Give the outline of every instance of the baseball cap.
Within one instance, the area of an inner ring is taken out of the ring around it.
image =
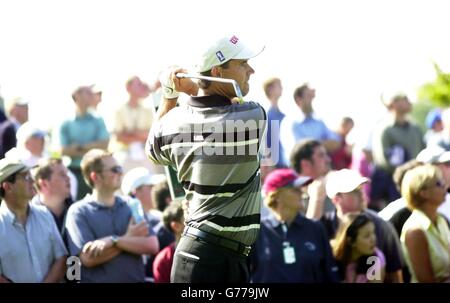
[[[266,195],[272,192],[281,188],[289,186],[298,187],[304,186],[312,182],[312,178],[307,176],[300,176],[296,174],[296,172],[291,169],[276,169],[266,176],[263,187],[264,194]]]
[[[416,160],[419,162],[427,164],[434,164],[445,163],[450,161],[450,151],[447,151],[443,148],[439,146],[432,146],[424,149],[417,155]]]
[[[442,121],[441,112],[441,110],[439,109],[434,109],[430,111],[429,112],[426,117],[425,122],[427,128],[430,129],[431,129],[436,122]]]
[[[16,158],[12,157],[7,157],[0,160],[0,184],[9,177],[14,174],[20,172],[29,170],[29,167]]]
[[[5,105],[5,108],[6,112],[10,112],[13,107],[16,106],[25,106],[29,104],[28,100],[21,97],[13,97],[15,98],[8,99]]]
[[[243,44],[243,43],[237,36],[233,35],[233,36],[224,37],[214,43],[202,56],[200,62],[196,65],[196,69],[199,73],[211,70],[214,66],[218,66],[223,64],[227,62],[232,59],[249,59],[254,57],[261,53],[264,49],[264,47],[257,50],[252,49]]]
[[[46,134],[46,132],[40,129],[33,125],[29,122],[27,122],[22,125],[21,125],[17,131],[16,136],[18,142],[26,142],[29,138],[34,137],[45,138]]]
[[[329,198],[333,198],[339,193],[347,193],[351,192],[357,188],[361,185],[370,181],[368,178],[363,177],[357,172],[353,170],[347,169],[342,169],[337,171],[333,171],[328,174],[326,178],[326,192]]]
[[[123,178],[121,189],[124,194],[129,195],[139,187],[143,185],[153,185],[157,184],[166,180],[166,176],[163,174],[151,174],[147,168],[141,167],[136,168],[132,169],[125,174]]]

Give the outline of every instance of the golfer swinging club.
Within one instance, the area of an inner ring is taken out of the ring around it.
[[[258,153],[266,127],[266,112],[257,102],[238,102],[239,89],[244,97],[249,91],[249,78],[254,72],[248,61],[263,50],[254,51],[244,45],[238,36],[229,36],[216,41],[202,56],[196,70],[201,76],[235,80],[238,88],[233,87],[233,81],[211,81],[199,76],[198,84],[192,81],[183,69],[173,69],[167,78],[160,79],[164,90],[164,99],[158,111],[157,118],[150,132],[146,150],[150,159],[156,163],[173,166],[177,172],[178,179],[185,189],[187,205],[186,227],[176,249],[170,280],[177,283],[206,282],[221,283],[231,282],[236,283],[249,281],[249,272],[247,258],[250,252],[250,247],[256,240],[260,224],[260,213],[261,201],[260,194],[259,157]],[[186,106],[176,108],[178,92],[184,92],[191,96]]]

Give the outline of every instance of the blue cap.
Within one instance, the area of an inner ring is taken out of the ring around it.
[[[432,109],[427,115],[425,121],[426,127],[429,129],[431,129],[436,122],[441,121],[442,121],[441,114],[441,110],[439,109]]]

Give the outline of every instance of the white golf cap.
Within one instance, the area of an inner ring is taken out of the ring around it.
[[[362,177],[358,172],[351,170],[347,169],[343,169],[338,171],[333,171],[328,174],[326,178],[326,191],[327,195],[331,198],[335,197],[339,193],[347,193],[351,192],[357,188],[361,185],[370,181],[368,178]]]
[[[443,148],[439,146],[432,146],[424,149],[417,155],[416,160],[419,162],[426,164],[436,164],[450,162],[450,151],[447,151]]]
[[[211,70],[214,66],[218,66],[223,64],[230,60],[235,59],[249,59],[254,57],[261,53],[264,49],[264,46],[258,50],[254,50],[247,47],[242,42],[237,36],[233,35],[234,36],[225,37],[217,41],[203,54],[199,64],[196,65],[196,69],[199,73]]]
[[[151,174],[146,168],[142,167],[138,167],[133,169],[132,169],[125,174],[123,179],[121,188],[123,193],[127,195],[131,194],[138,188],[143,185],[155,185],[166,180],[166,176],[163,174]]]

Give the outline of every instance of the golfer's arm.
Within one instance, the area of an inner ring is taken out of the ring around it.
[[[156,119],[158,120],[160,119],[171,110],[175,107],[176,107],[178,98],[172,99],[168,99],[162,98],[162,104],[159,106],[158,111],[156,115]]]

